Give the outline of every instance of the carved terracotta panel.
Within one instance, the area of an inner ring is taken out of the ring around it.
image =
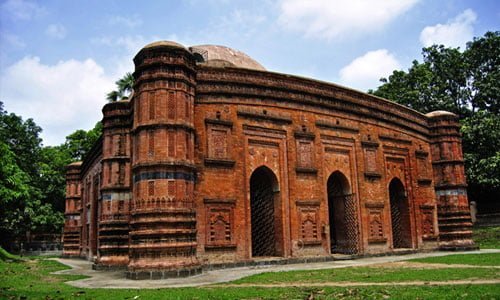
[[[312,141],[304,140],[298,140],[297,143],[297,163],[299,167],[303,167],[310,168],[314,166],[313,155],[313,143]]]

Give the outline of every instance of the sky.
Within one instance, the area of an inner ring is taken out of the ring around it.
[[[102,117],[101,109],[106,102],[106,94],[115,88],[114,82],[126,73],[133,71],[132,57],[145,45],[156,40],[172,40],[187,46],[206,44],[224,45],[244,52],[271,71],[309,77],[346,86],[363,91],[380,86],[379,79],[390,75],[396,69],[407,70],[415,59],[421,61],[421,48],[435,44],[465,49],[466,42],[487,32],[500,30],[500,0],[349,0],[196,0],[158,1],[94,0],[79,1],[53,0],[38,1],[26,0],[0,0],[0,101],[4,103],[4,109],[35,121],[42,129],[43,145],[56,145],[64,142],[66,136],[78,129],[91,129]]]

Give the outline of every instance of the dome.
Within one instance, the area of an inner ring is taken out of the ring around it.
[[[178,43],[171,41],[155,41],[157,42],[150,43],[143,47],[143,49],[159,47],[163,47],[180,48],[185,49],[184,46]]]
[[[441,117],[447,116],[452,117],[457,117],[457,115],[453,113],[446,111],[438,110],[440,111],[435,111],[427,113],[426,116],[430,118]]]
[[[263,66],[246,54],[240,51],[230,48],[224,46],[214,45],[198,45],[190,47],[191,52],[197,56],[199,61],[211,66],[218,66],[222,67],[229,66],[233,66],[238,68],[255,69],[253,70],[267,71]],[[220,61],[225,61],[230,64],[221,64]]]

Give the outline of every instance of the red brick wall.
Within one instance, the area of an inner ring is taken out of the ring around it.
[[[408,247],[419,249],[436,247],[439,237],[435,186],[437,182],[464,183],[463,163],[439,168],[441,157],[461,158],[460,140],[457,136],[450,143],[435,138],[435,132],[451,124],[429,122],[430,118],[389,101],[327,83],[275,73],[234,68],[218,68],[195,64],[190,52],[178,45],[160,44],[142,49],[134,60],[136,65],[134,95],[130,103],[105,106],[105,124],[102,167],[102,188],[107,194],[120,192],[123,199],[129,192],[130,210],[117,211],[114,204],[102,214],[122,216],[129,222],[128,250],[107,260],[108,264],[128,264],[130,271],[190,267],[209,262],[252,260],[250,178],[255,170],[264,166],[274,175],[274,227],[277,255],[285,257],[329,255],[331,251],[330,231],[336,231],[338,239],[348,239],[346,253],[375,253],[393,251],[393,239],[389,184],[395,177],[402,182],[407,203],[401,214],[407,218]],[[340,193],[343,202],[333,214],[345,232],[341,234],[334,222],[330,220],[327,183],[331,175],[339,171],[345,179],[345,187]],[[461,207],[467,204],[463,197],[459,199]],[[83,177],[83,196],[87,193]],[[68,197],[68,213],[72,204]],[[81,240],[84,250],[86,241]]]

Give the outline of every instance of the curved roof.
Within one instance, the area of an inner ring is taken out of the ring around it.
[[[246,54],[238,50],[233,49],[228,47],[217,45],[198,45],[190,47],[190,48],[193,53],[197,53],[201,55],[204,59],[204,61],[210,65],[214,65],[209,62],[214,60],[221,61],[226,61],[238,68],[254,69],[255,70],[266,71],[266,69],[259,63]]]
[[[180,48],[184,49],[186,48],[182,45],[176,42],[163,40],[164,41],[158,41],[148,44],[141,49],[144,49],[158,47],[162,47],[160,46],[167,47]]]
[[[430,118],[439,117],[444,116],[457,117],[457,115],[451,112],[439,110],[440,111],[436,111],[430,112],[426,114],[425,115]]]

